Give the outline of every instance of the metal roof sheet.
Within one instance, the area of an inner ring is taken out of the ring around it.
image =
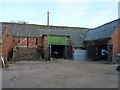
[[[86,41],[92,41],[96,40],[101,39],[111,38],[116,29],[117,29],[118,25],[120,25],[119,21],[120,23],[120,19],[116,19],[118,20],[115,20],[111,22],[105,24],[99,27],[89,30],[86,35],[85,40]]]
[[[22,37],[42,37],[44,35],[61,35],[68,36],[72,37],[69,39],[71,39],[71,43],[73,46],[74,47],[84,47],[84,44],[83,43],[85,35],[88,30],[87,28],[70,27],[50,26],[49,25],[49,29],[48,26],[38,25],[23,24],[9,23],[3,23],[3,26],[9,26],[13,32],[13,36]]]

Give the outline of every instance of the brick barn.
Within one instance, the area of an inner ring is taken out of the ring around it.
[[[3,56],[7,58],[13,56],[12,58],[15,60],[20,59],[18,60],[25,59],[36,59],[41,58],[46,59],[53,58],[54,56],[54,52],[58,51],[57,52],[59,57],[57,58],[61,58],[72,59],[73,49],[85,49],[85,46],[83,42],[84,40],[85,35],[88,30],[87,28],[70,27],[60,26],[49,26],[49,27],[45,25],[24,24],[15,23],[11,23],[3,22],[2,25],[3,29],[6,33],[5,37],[3,39]],[[17,51],[13,49],[16,48],[17,48]],[[12,53],[13,53],[13,55],[9,54]]]
[[[115,62],[115,58],[120,52],[120,25],[119,23],[120,19],[118,19],[111,22],[105,24],[96,28],[92,29],[76,27],[55,26],[40,25],[30,24],[11,23],[7,22],[2,22],[3,39],[2,46],[2,54],[5,59],[9,59],[11,58],[14,60],[28,60],[43,59],[47,59],[54,58],[54,52],[57,52],[59,57],[56,58],[60,58],[71,59],[73,58],[73,51],[76,50],[82,50],[86,49],[88,53],[88,58],[92,60],[101,60],[101,53],[102,49],[106,50],[107,52],[107,54],[105,60],[111,62]]]
[[[107,51],[108,52],[106,56],[106,59],[105,60],[110,62],[114,62],[112,63],[116,62],[115,59],[115,58],[118,54],[119,52],[120,54],[120,19],[116,19],[118,20],[115,20],[111,22],[105,24],[96,28],[89,30],[86,35],[85,40],[84,42],[86,46],[88,51],[88,55],[89,59],[100,60],[101,58],[101,50],[103,49]]]

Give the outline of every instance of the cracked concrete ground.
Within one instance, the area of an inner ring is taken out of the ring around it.
[[[2,88],[117,88],[118,86],[118,72],[114,69],[116,69],[115,65],[104,64],[97,61],[78,61],[68,60],[64,60],[60,59],[62,60],[50,61],[23,61],[17,62],[13,64],[10,64],[10,67],[2,70]]]

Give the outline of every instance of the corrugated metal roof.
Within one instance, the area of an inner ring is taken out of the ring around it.
[[[118,20],[115,20],[111,22],[105,24],[96,28],[89,30],[86,35],[85,40],[86,41],[92,41],[96,40],[101,39],[111,38],[116,29],[117,29],[118,25],[120,25],[119,21],[120,23],[120,19],[116,19]]]
[[[49,26],[49,30],[47,26],[41,25],[26,24],[22,24],[8,23],[3,23],[3,26],[10,26],[12,31],[13,31],[13,36],[22,37],[42,37],[44,35],[59,35],[70,36],[71,42],[74,48],[75,47],[84,47],[84,44],[83,43],[85,35],[88,30],[87,28],[70,27],[54,26]]]

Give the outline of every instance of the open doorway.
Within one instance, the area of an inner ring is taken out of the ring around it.
[[[107,56],[108,52],[107,48],[107,44],[103,44],[105,45],[98,45],[97,48],[97,60],[102,60],[107,61]]]
[[[65,56],[65,45],[51,45],[51,58],[58,58],[56,59],[61,58],[65,58],[64,54]]]
[[[8,54],[8,56],[7,60],[10,61],[12,60],[13,56],[13,47]]]

